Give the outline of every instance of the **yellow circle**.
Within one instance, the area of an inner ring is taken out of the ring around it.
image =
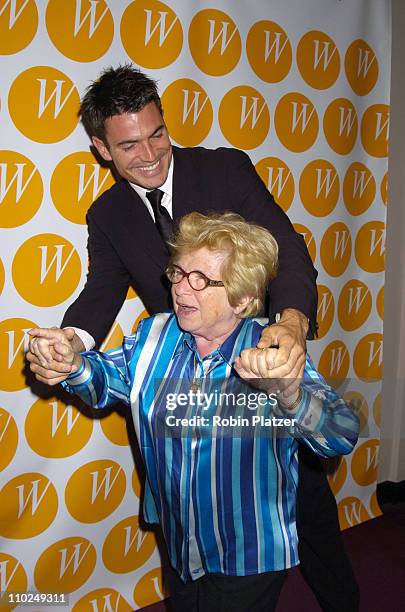
[[[28,444],[34,452],[41,456],[49,458],[62,458],[71,456],[83,448],[88,442],[91,436],[93,428],[93,420],[84,415],[74,406],[65,404],[55,398],[49,399],[39,399],[33,403],[26,417],[25,424],[25,433]]]
[[[24,593],[27,591],[28,581],[26,572],[20,561],[14,557],[6,553],[0,552],[0,567],[3,568],[2,575],[2,583],[7,585],[7,592],[12,593]],[[0,603],[0,610],[3,612],[14,609],[18,605],[5,605]]]
[[[384,317],[384,286],[382,286],[377,294],[376,303],[377,312],[379,316],[383,321]]]
[[[259,78],[268,83],[276,83],[281,81],[286,77],[290,70],[292,62],[292,53],[291,44],[286,33],[280,25],[272,21],[264,20],[253,24],[248,33],[246,41],[246,51],[249,63],[252,69]]]
[[[234,146],[241,149],[250,149],[258,147],[265,139],[268,133],[270,126],[270,114],[266,101],[260,92],[250,86],[244,85],[240,85],[235,87],[226,93],[221,101],[218,114],[220,128],[225,138]]]
[[[380,444],[380,441],[376,439],[371,439],[357,446],[353,454],[351,464],[351,471],[354,481],[361,486],[367,486],[377,481],[378,460]]]
[[[181,23],[176,13],[167,5],[157,0],[136,0],[128,5],[122,16],[120,30],[122,43],[126,52],[131,59],[142,67],[155,69],[167,66],[174,62],[178,57],[181,51],[183,43],[183,33]]]
[[[295,223],[294,222],[293,226],[296,232],[302,235],[304,239],[307,248],[310,256],[313,262],[315,262],[316,256],[316,244],[314,236],[312,232],[305,226],[301,224]]]
[[[325,336],[328,332],[333,322],[334,318],[335,304],[333,295],[331,291],[327,286],[318,284],[317,286],[318,296],[317,321],[318,325],[318,331],[317,338],[319,339]]]
[[[369,93],[374,87],[377,81],[379,71],[377,58],[372,48],[362,39],[357,39],[351,43],[346,52],[345,59],[345,70],[347,79],[354,92],[359,96],[363,96]]]
[[[24,373],[25,363],[25,352],[28,348],[29,338],[27,331],[37,325],[30,320],[18,318],[12,318],[0,321],[0,390],[8,392],[18,391],[24,389],[27,385]]]
[[[137,297],[137,294],[134,288],[135,287],[130,286],[128,289],[126,297],[126,300],[131,300]]]
[[[339,457],[339,463],[337,468],[332,474],[328,474],[328,480],[330,487],[332,491],[335,496],[339,493],[345,483],[347,476],[347,463],[344,457]]]
[[[352,279],[345,284],[340,293],[338,304],[338,316],[341,327],[346,331],[352,331],[362,326],[368,318],[370,314],[372,306],[372,298],[370,290],[366,284],[356,279]]]
[[[2,520],[0,524],[0,536],[15,539],[27,539],[38,535],[47,529],[55,518],[58,508],[58,498],[56,490],[53,484],[45,475],[38,473],[23,473],[8,481],[0,491],[0,506],[2,514]]]
[[[133,609],[119,592],[111,588],[100,588],[89,592],[78,600],[72,608],[72,612],[92,612],[104,610],[106,612],[109,610],[116,612],[132,612]]]
[[[343,394],[343,398],[347,403],[354,413],[359,417],[360,425],[360,434],[364,430],[368,422],[369,411],[367,402],[364,396],[360,392],[354,391],[348,391]]]
[[[388,200],[388,171],[384,176],[382,181],[380,190],[381,192],[381,197],[384,205],[387,206]]]
[[[2,150],[0,153],[0,227],[9,228],[20,226],[32,219],[38,210],[41,204],[43,196],[43,185],[41,176],[37,168],[30,159],[18,152]]]
[[[326,139],[332,150],[341,155],[346,155],[351,152],[356,143],[358,130],[358,120],[356,110],[354,106],[350,100],[344,98],[340,98],[332,101],[327,108],[324,115],[323,123],[323,127]]]
[[[341,500],[338,504],[338,513],[340,526],[342,530],[359,524],[371,518],[366,508],[361,500],[354,496],[350,496]]]
[[[298,68],[302,77],[307,84],[316,89],[322,90],[331,87],[336,81],[339,75],[340,69],[340,58],[338,48],[332,39],[325,32],[313,30],[306,33],[300,40],[297,47],[297,62]]]
[[[54,234],[39,234],[31,237],[20,246],[14,257],[12,265],[12,276],[15,287],[20,296],[28,302],[37,306],[53,306],[64,302],[76,290],[81,278],[81,263],[79,255],[71,243],[64,237]]]
[[[53,143],[61,141],[71,134],[76,127],[79,119],[78,114],[80,100],[78,91],[70,78],[62,72],[52,67],[46,66],[35,66],[19,74],[12,84],[9,93],[8,103],[10,116],[16,128],[25,136],[31,140],[42,143]]]
[[[210,8],[200,11],[194,15],[189,27],[188,38],[190,51],[194,61],[200,70],[206,74],[213,76],[221,76],[232,71],[238,63],[241,55],[241,39],[236,25],[232,19],[227,14],[220,10]]]
[[[361,141],[364,148],[367,153],[374,157],[380,158],[388,156],[389,127],[390,113],[390,109],[388,105],[382,104],[376,104],[367,108],[363,115],[361,123]]]
[[[18,3],[3,0],[0,10],[0,55],[8,55],[17,53],[28,46],[33,39],[37,31],[38,25],[38,12],[35,0],[27,0]]]
[[[113,324],[103,342],[100,348],[101,351],[104,352],[121,345],[124,337],[124,334],[122,329],[118,322],[115,320]]]
[[[373,382],[382,379],[383,357],[382,346],[383,342],[381,333],[370,333],[360,339],[354,351],[353,358],[353,367],[356,374],[360,379],[369,382]]]
[[[90,152],[75,152],[67,156],[59,162],[52,174],[50,185],[51,196],[55,207],[62,216],[71,222],[86,225],[86,213],[93,201],[114,184],[114,179],[109,168],[102,168]]]
[[[336,387],[340,385],[343,380],[347,378],[347,376],[350,364],[350,358],[348,350],[345,344],[340,340],[334,340],[325,347],[318,364],[318,370],[324,377],[332,387]]]
[[[134,468],[132,476],[132,487],[135,494],[138,498],[139,500],[141,497],[141,484],[139,476],[136,468]]]
[[[14,457],[17,449],[18,441],[18,429],[14,419],[5,409],[0,407],[0,471],[6,468],[10,463]]]
[[[317,159],[310,162],[303,170],[300,177],[299,186],[299,190],[302,203],[306,210],[315,217],[322,217],[331,213],[336,206],[339,197],[340,189],[340,183],[338,174],[335,168],[329,161],[321,159]]]
[[[162,576],[162,571],[160,567],[151,570],[144,574],[137,583],[134,590],[133,597],[136,605],[142,608],[150,605],[164,599],[168,596],[168,593],[164,591]]]
[[[0,260],[0,297],[3,290],[5,281],[5,272],[3,263],[1,259]]]
[[[135,321],[132,328],[132,334],[135,333],[141,320],[142,320],[149,317],[149,316],[148,312],[144,309],[138,316]]]
[[[331,276],[336,277],[342,275],[345,271],[351,258],[352,244],[349,228],[342,222],[336,222],[327,229],[321,241],[320,252],[322,264],[326,272]]]
[[[386,238],[385,225],[382,221],[370,221],[362,226],[358,231],[355,242],[355,255],[358,265],[367,272],[373,273],[382,272],[385,268],[385,242]]]
[[[354,162],[349,167],[345,175],[343,186],[343,196],[345,205],[349,213],[355,217],[363,213],[370,207],[374,200],[376,193],[376,182],[374,177],[370,170],[363,164],[359,162]]]
[[[292,172],[285,162],[278,158],[274,157],[266,157],[257,162],[255,166],[257,172],[273,196],[277,204],[286,212],[289,208],[293,200],[295,192],[294,178]]]
[[[179,144],[183,146],[194,146],[199,144],[209,134],[213,120],[213,110],[211,102],[205,90],[196,82],[190,79],[178,79],[170,84],[164,92],[161,99],[165,114],[165,120],[171,137]]]
[[[124,497],[126,486],[126,479],[125,474],[121,466],[113,460],[101,459],[84,464],[72,474],[67,483],[65,491],[65,500],[67,508],[72,517],[83,523],[95,523],[110,515],[119,505]]]
[[[373,412],[374,420],[377,426],[381,428],[381,420],[382,398],[382,394],[383,393],[379,392],[376,397],[373,404]]]
[[[100,425],[103,432],[107,439],[108,439],[114,444],[121,446],[127,446],[129,445],[127,429],[126,424],[126,419],[121,415],[115,411],[105,417],[100,419]]]
[[[107,4],[104,0],[98,0],[98,2],[86,2],[74,0],[49,0],[46,11],[46,25],[48,34],[55,47],[65,56],[75,61],[82,62],[89,62],[100,58],[107,52],[112,42],[114,33],[114,25],[113,18]]]
[[[114,573],[126,573],[131,572],[141,567],[151,556],[156,547],[156,543],[153,531],[142,531],[139,525],[139,517],[134,515],[124,519],[114,526],[105,539],[102,550],[102,557],[105,567],[110,571]]]
[[[377,497],[377,493],[378,492],[374,491],[371,496],[370,501],[370,508],[372,517],[378,517],[382,515],[382,512],[379,506],[378,500]]]
[[[92,543],[83,537],[77,536],[62,539],[54,543],[42,552],[37,561],[34,570],[34,579],[36,588],[41,592],[68,593],[75,591],[84,585],[92,574],[96,564],[96,551]]]
[[[302,152],[308,150],[315,142],[317,138],[319,129],[319,122],[317,113],[314,105],[307,97],[298,92],[293,92],[287,94],[281,98],[276,106],[274,120],[276,133],[281,143],[289,150],[295,152]]]

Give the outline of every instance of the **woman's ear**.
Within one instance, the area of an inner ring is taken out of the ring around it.
[[[253,300],[254,298],[250,296],[244,296],[240,301],[237,306],[233,308],[234,312],[236,315],[240,315],[247,307]]]

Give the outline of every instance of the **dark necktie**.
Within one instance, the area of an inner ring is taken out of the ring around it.
[[[172,238],[173,232],[173,221],[166,208],[162,206],[161,202],[164,194],[164,192],[159,189],[155,189],[145,194],[151,204],[154,213],[156,226],[164,241],[166,242]]]

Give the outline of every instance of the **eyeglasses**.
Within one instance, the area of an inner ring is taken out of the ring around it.
[[[172,284],[177,284],[181,282],[184,277],[186,277],[191,288],[197,291],[202,291],[209,286],[222,287],[225,285],[222,281],[209,279],[206,275],[199,271],[191,271],[187,273],[179,266],[173,264],[166,269],[166,276]]]

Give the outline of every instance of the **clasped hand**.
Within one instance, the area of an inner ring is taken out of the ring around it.
[[[275,392],[285,407],[294,403],[298,396],[300,384],[302,380],[306,357],[306,334],[307,330],[306,319],[297,311],[286,311],[280,322],[264,328],[257,348],[244,349],[239,357],[235,359],[234,367],[241,378],[249,379],[253,385],[269,393]]]
[[[34,328],[28,332],[31,337],[29,344],[29,349],[26,355],[27,359],[30,363],[30,368],[38,380],[51,386],[58,384],[67,378],[68,375],[76,371],[80,366],[82,358],[79,353],[75,352],[72,347],[72,341],[75,335],[75,331],[71,328],[62,329],[56,328]]]

